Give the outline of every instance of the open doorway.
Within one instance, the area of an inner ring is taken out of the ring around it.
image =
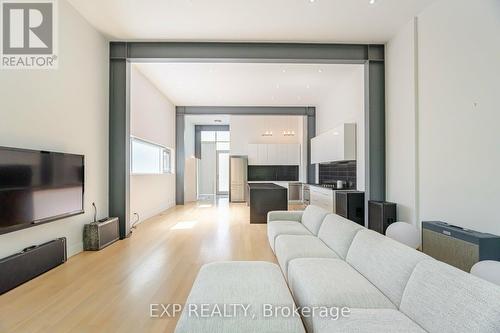
[[[185,118],[186,136],[186,149],[189,153],[186,158],[188,167],[186,168],[185,179],[190,181],[185,184],[186,201],[194,201],[219,197],[227,197],[229,194],[229,160],[231,145],[231,137],[229,123],[229,117],[213,115],[204,115],[202,116],[189,116]]]

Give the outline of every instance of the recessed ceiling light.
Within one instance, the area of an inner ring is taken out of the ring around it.
[[[369,4],[372,5],[376,3],[376,0],[369,0]]]
[[[283,69],[282,72],[285,73],[286,71],[286,69]]]
[[[310,85],[306,85],[306,88],[309,89],[310,87]]]
[[[318,69],[318,72],[321,73],[322,73],[322,69]]]
[[[309,0],[309,2],[313,3],[315,0]]]

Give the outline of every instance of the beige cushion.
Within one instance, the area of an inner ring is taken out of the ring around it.
[[[275,253],[282,271],[287,278],[288,263],[292,260],[298,258],[339,258],[337,254],[328,247],[317,237],[310,235],[280,235],[276,238],[275,245]]]
[[[347,263],[351,265],[364,276],[395,304],[399,307],[404,289],[413,270],[419,262],[431,258],[426,255],[403,244],[370,230],[364,229],[357,233],[349,249],[346,259]]]
[[[395,305],[365,278],[344,261],[340,259],[325,259],[327,258],[307,259],[303,258],[290,261],[288,267],[288,283],[297,305],[302,306],[316,306],[339,307],[362,308],[383,308],[394,309]],[[308,332],[313,332],[312,327],[312,318],[303,318]]]
[[[489,282],[478,278],[444,263],[434,260],[424,260],[417,265],[407,284],[401,304],[400,310],[429,332],[434,333],[462,333],[476,332],[487,333],[500,332],[500,287]]]
[[[357,232],[365,228],[355,223],[336,214],[328,214],[325,218],[319,230],[318,237],[329,247],[333,250],[343,259],[345,259],[349,248]]]
[[[322,208],[317,206],[312,205],[308,205],[304,211],[302,218],[302,223],[313,235],[317,235],[321,225],[325,217],[329,212]]]
[[[333,333],[331,332],[354,333],[426,333],[423,329],[399,311],[391,309],[355,309],[350,309],[349,315],[335,320],[328,318],[316,316],[312,319],[313,333]]]
[[[205,265],[201,268],[189,295],[175,331],[177,333],[223,333],[246,332],[283,332],[306,333],[300,318],[292,316],[288,317],[280,315],[275,317],[264,317],[263,307],[266,303],[278,306],[294,307],[294,302],[279,268],[276,264],[265,262],[219,262]],[[224,305],[238,304],[249,305],[249,315],[245,316],[244,311],[240,309],[235,316],[228,317],[218,316],[203,317],[189,316],[189,305],[198,306],[208,303],[210,312],[218,306],[222,311]]]
[[[274,221],[267,223],[267,229],[269,244],[274,252],[275,246],[275,241],[276,237],[283,234],[300,235],[312,235],[309,231],[303,224],[299,222],[287,221]]]

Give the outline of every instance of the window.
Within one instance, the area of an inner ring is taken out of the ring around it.
[[[216,145],[216,150],[221,150],[225,151],[230,150],[230,143],[228,142],[217,142]]]
[[[216,132],[212,131],[201,131],[201,142],[215,142],[216,140]]]
[[[216,132],[217,140],[219,142],[229,142],[230,140],[230,132],[228,131],[218,131],[220,132]]]
[[[227,151],[225,150],[230,150],[230,132],[228,131],[201,131],[201,142],[215,142],[216,144],[216,150]]]
[[[159,174],[172,173],[171,150],[163,146],[132,137],[131,140],[131,174]]]

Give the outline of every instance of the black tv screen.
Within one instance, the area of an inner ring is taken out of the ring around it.
[[[0,234],[17,230],[69,216],[83,213],[84,177],[84,156],[80,155],[12,148],[0,147]]]

